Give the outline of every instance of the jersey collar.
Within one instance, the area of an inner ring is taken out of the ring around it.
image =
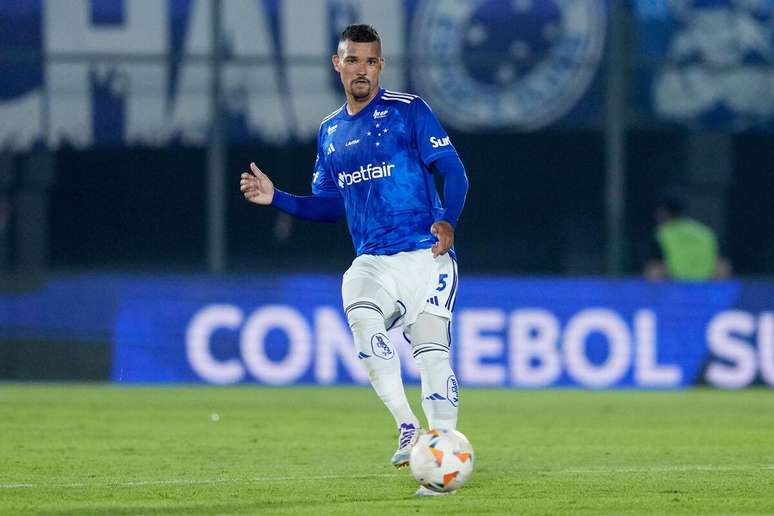
[[[347,108],[347,104],[345,103],[341,113],[341,117],[345,120],[355,120],[363,116],[367,112],[374,106],[377,105],[382,96],[384,92],[384,89],[380,87],[376,95],[364,108],[354,115],[349,115]]]

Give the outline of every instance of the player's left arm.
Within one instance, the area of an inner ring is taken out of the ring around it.
[[[415,99],[412,103],[414,127],[414,134],[415,144],[424,163],[430,170],[443,176],[444,180],[444,205],[445,209],[442,217],[431,226],[431,232],[438,240],[431,249],[435,257],[449,252],[454,242],[454,231],[463,208],[468,188],[468,181],[464,167],[448,135],[427,104],[421,99]]]
[[[444,179],[444,211],[442,217],[431,226],[431,232],[438,240],[434,245],[432,249],[434,257],[445,254],[452,246],[454,242],[454,234],[456,226],[464,205],[468,188],[468,181],[463,164],[456,153],[447,153],[442,155],[431,164],[432,172],[441,174]]]

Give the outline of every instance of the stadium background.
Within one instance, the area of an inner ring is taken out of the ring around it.
[[[466,166],[472,186],[456,238],[462,274],[454,358],[463,385],[623,387],[676,387],[705,382],[722,388],[774,383],[774,258],[773,79],[774,3],[762,0],[502,1],[453,1],[142,0],[8,1],[0,5],[0,264],[3,271],[0,318],[0,380],[99,379],[126,382],[364,383],[362,372],[349,354],[346,328],[339,306],[338,278],[353,256],[345,225],[313,225],[244,202],[236,178],[253,159],[285,190],[307,192],[318,121],[341,102],[340,86],[328,63],[341,27],[357,20],[373,21],[385,40],[387,88],[422,94],[444,122]],[[644,245],[653,230],[652,210],[659,194],[675,186],[687,193],[690,213],[715,228],[736,275],[730,282],[685,285],[639,281]]]

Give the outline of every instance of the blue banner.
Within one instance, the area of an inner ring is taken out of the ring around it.
[[[603,97],[598,78],[606,36],[608,0],[552,1],[360,0],[356,3],[337,0],[230,0],[222,3],[222,29],[226,56],[222,77],[226,125],[231,142],[255,140],[280,144],[294,140],[312,141],[323,117],[342,103],[341,83],[329,64],[342,28],[351,22],[372,22],[381,33],[387,63],[381,81],[387,88],[422,94],[448,127],[465,131],[505,128],[531,130],[556,124],[587,125],[598,122]],[[35,145],[85,147],[116,145],[205,145],[211,121],[212,2],[208,0],[3,0],[0,11],[0,149],[25,150]]]
[[[643,112],[650,117],[691,126],[736,130],[759,129],[769,130],[774,127],[774,1],[714,0],[634,0],[632,4],[637,28],[639,76],[638,95]]]
[[[736,389],[756,384],[774,386],[774,283],[731,282],[711,283],[649,283],[637,280],[462,278],[452,329],[452,353],[455,370],[462,386],[625,388],[678,388],[699,384]],[[180,382],[290,384],[366,384],[368,378],[356,355],[348,326],[341,309],[339,277],[313,275],[232,277],[223,279],[178,276],[142,277],[98,275],[57,279],[30,293],[0,295],[0,337],[113,341],[112,380],[134,383]],[[397,347],[407,382],[418,382],[418,372],[399,328],[390,335]]]

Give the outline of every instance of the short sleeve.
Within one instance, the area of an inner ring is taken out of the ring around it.
[[[419,151],[420,156],[425,165],[430,166],[430,164],[444,154],[452,154],[456,155],[456,150],[452,144],[448,135],[427,104],[421,98],[417,98],[412,104],[414,111],[414,131],[415,143]]]
[[[340,192],[329,171],[325,155],[320,148],[319,135],[318,137],[318,145],[317,156],[315,161],[311,184],[312,192],[314,195],[327,196],[339,196]]]

